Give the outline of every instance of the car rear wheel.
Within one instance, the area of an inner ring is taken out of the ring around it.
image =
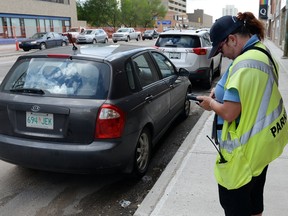
[[[47,48],[46,44],[45,43],[41,43],[40,46],[40,50],[43,50]]]
[[[206,89],[210,89],[212,87],[213,75],[213,65],[211,65],[209,69],[209,72],[208,77],[204,82],[204,88]]]
[[[191,101],[185,97],[185,100],[182,113],[181,112],[181,117],[184,119],[188,118],[190,113],[190,111]],[[191,93],[191,91],[189,88],[186,95],[190,93]]]
[[[150,162],[151,154],[151,138],[150,131],[146,128],[144,128],[139,137],[136,148],[135,152],[134,163],[134,170],[133,172],[135,176],[140,177],[144,176],[148,168]]]
[[[222,56],[221,55],[219,64],[214,74],[216,76],[214,77],[219,77],[221,73],[222,60]]]

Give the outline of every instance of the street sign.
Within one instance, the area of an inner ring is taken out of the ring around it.
[[[171,20],[160,20],[162,21],[157,21],[157,25],[161,25],[159,24],[166,25],[171,25],[172,21],[171,23]]]

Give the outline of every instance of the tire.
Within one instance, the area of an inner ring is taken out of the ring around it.
[[[67,46],[67,43],[63,41],[61,44],[61,46]]]
[[[130,41],[130,37],[128,36],[126,40],[126,42],[129,42]]]
[[[45,43],[41,43],[40,46],[40,50],[43,50],[47,48],[46,44]]]
[[[134,162],[134,166],[133,173],[135,177],[140,178],[144,176],[148,169],[151,157],[151,135],[149,130],[147,129],[149,128],[144,128],[141,133],[138,139],[137,144],[135,151]]]
[[[92,44],[97,44],[97,40],[95,39],[93,39],[92,42]]]
[[[213,75],[213,65],[211,65],[209,69],[209,73],[208,77],[204,82],[204,88],[206,89],[210,89],[212,87]]]
[[[222,56],[221,56],[219,64],[216,71],[215,71],[214,75],[215,77],[219,77],[221,75],[222,61]]]
[[[30,50],[31,49],[24,48],[22,49],[26,52]]]
[[[117,43],[117,41],[115,40],[112,42]]]
[[[108,43],[108,39],[106,37],[104,41],[105,44]]]
[[[191,101],[185,97],[185,99],[182,112],[181,114],[181,118],[183,119],[187,119],[188,118],[190,113]],[[191,93],[191,89],[188,89],[187,92],[187,94]]]

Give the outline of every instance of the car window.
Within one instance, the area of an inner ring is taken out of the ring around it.
[[[52,32],[51,32],[47,34],[47,38],[51,38],[50,39],[54,38],[54,36]]]
[[[60,37],[61,39],[61,35],[58,33],[54,33],[55,38],[59,39]]]
[[[168,59],[167,57],[160,53],[156,52],[152,52],[152,54],[160,70],[163,77],[163,78],[171,76],[175,74],[175,70],[171,63]]]
[[[212,43],[211,42],[209,33],[205,34],[203,36],[203,47],[208,47],[212,46]]]
[[[77,97],[88,97],[100,99],[106,98],[108,92],[110,80],[110,70],[108,64],[85,61],[65,59],[43,58],[34,58],[22,61],[14,68],[11,75],[6,82],[3,90],[18,91],[22,89],[38,89],[44,91],[45,95],[50,96]]]
[[[195,35],[160,35],[159,39],[157,41],[156,46],[161,47],[177,47],[190,48],[194,48],[201,47],[201,45],[199,37]]]
[[[160,79],[159,78],[159,77],[156,70],[154,69],[152,65],[153,65],[151,61],[150,63],[149,57],[146,55],[148,54],[143,54],[139,56],[138,56],[133,59],[134,65],[136,71],[136,75],[139,77],[140,83],[142,87],[146,86]]]
[[[137,89],[136,88],[135,79],[133,73],[133,67],[131,63],[132,62],[130,62],[126,64],[126,75],[127,73],[129,87],[133,90]]]

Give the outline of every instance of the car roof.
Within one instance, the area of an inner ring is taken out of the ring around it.
[[[199,36],[203,35],[209,31],[203,30],[168,30],[170,31],[166,31],[159,34],[162,35],[192,35]]]
[[[23,58],[27,57],[40,56],[54,55],[57,56],[64,55],[83,57],[94,58],[106,60],[111,61],[114,59],[118,58],[121,56],[131,56],[139,52],[146,50],[157,50],[156,48],[152,47],[142,47],[134,45],[124,45],[120,44],[116,45],[97,44],[95,45],[91,45],[77,46],[77,50],[73,50],[73,46],[58,47],[49,49],[41,50],[21,56],[19,58],[23,57]]]

